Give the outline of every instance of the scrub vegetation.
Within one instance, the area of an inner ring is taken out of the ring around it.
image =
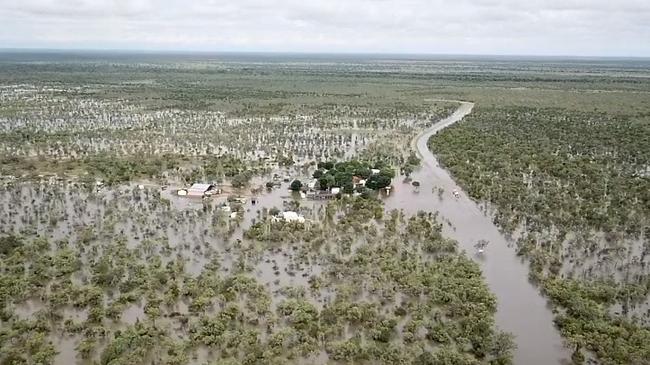
[[[573,348],[576,362],[593,355],[602,362],[617,364],[644,363],[650,358],[650,272],[647,263],[650,256],[650,117],[648,103],[636,106],[636,110],[615,110],[620,96],[612,94],[609,104],[599,104],[591,110],[577,110],[569,106],[555,105],[551,100],[548,107],[512,106],[480,106],[460,123],[430,139],[430,147],[473,198],[486,203],[485,210],[494,214],[494,222],[517,239],[517,253],[531,261],[530,275],[557,308],[556,323]]]
[[[509,363],[512,339],[494,328],[496,301],[483,281],[478,265],[458,252],[456,243],[441,236],[441,225],[431,213],[408,217],[395,210],[384,215],[381,201],[374,198],[349,197],[321,206],[309,224],[275,222],[267,210],[243,233],[244,241],[227,228],[231,224],[218,205],[205,202],[202,209],[177,210],[165,203],[157,191],[133,189],[93,191],[78,198],[62,188],[22,185],[21,190],[40,203],[22,212],[22,234],[13,233],[0,237],[2,273],[2,355],[5,363],[51,363],[60,350],[72,351],[72,360],[107,364],[212,362],[252,364],[322,362],[323,358],[342,363]],[[74,349],[57,347],[61,338],[73,341]],[[22,194],[7,188],[4,198]],[[54,202],[66,202],[61,211]],[[27,238],[31,229],[39,233]],[[48,234],[64,237],[47,239]],[[10,220],[6,212],[1,219]]]
[[[409,143],[416,134],[453,113],[461,99],[476,103],[472,114],[430,139],[431,148],[458,181],[503,231],[514,236],[516,253],[531,264],[530,276],[554,306],[557,326],[573,353],[574,363],[644,364],[650,356],[648,253],[650,129],[650,65],[637,60],[414,59],[314,56],[310,58],[276,55],[163,55],[0,52],[0,364],[438,364],[510,364],[516,351],[516,337],[499,329],[495,316],[499,303],[487,286],[478,263],[442,232],[465,229],[432,212],[388,210],[383,202],[400,189],[408,202],[454,202],[442,187],[420,190],[420,181],[411,179],[423,166]],[[191,183],[211,183],[215,189],[202,199],[186,196]]]

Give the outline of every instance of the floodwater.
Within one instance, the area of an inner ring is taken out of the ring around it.
[[[470,199],[454,181],[446,170],[441,167],[426,145],[430,137],[444,128],[460,120],[472,111],[473,103],[463,102],[457,111],[447,118],[437,123],[416,137],[413,142],[413,146],[422,157],[422,168],[410,176],[421,184],[417,191],[410,183],[395,182],[395,189],[385,201],[386,209],[401,209],[410,214],[420,211],[438,212],[443,223],[443,234],[458,241],[461,248],[467,251],[480,264],[485,279],[498,301],[496,319],[498,327],[514,335],[517,346],[514,356],[514,364],[537,365],[559,364],[565,362],[570,358],[570,354],[563,344],[563,340],[553,323],[553,314],[546,300],[534,285],[528,281],[529,267],[516,256],[512,241],[502,234],[493,223],[490,215],[484,213],[476,202]],[[490,242],[483,254],[477,254],[474,246],[479,239],[484,239]],[[461,195],[456,199],[452,193],[456,189]],[[444,192],[440,195],[434,189],[443,188]]]
[[[243,211],[236,219],[226,219],[226,225],[237,225],[231,236],[226,237],[222,230],[217,230],[214,218],[220,215],[220,206],[226,202],[226,196],[215,196],[210,199],[194,199],[175,196],[171,188],[163,191],[157,186],[148,186],[141,190],[134,184],[114,188],[84,189],[69,184],[27,183],[0,185],[0,227],[6,232],[35,234],[49,239],[53,247],[59,239],[71,243],[71,247],[77,248],[81,229],[88,226],[93,227],[96,236],[86,247],[95,246],[100,253],[116,235],[123,236],[129,249],[136,249],[147,241],[156,242],[151,249],[164,263],[171,258],[182,257],[187,274],[197,276],[212,257],[219,257],[224,275],[228,275],[234,260],[241,255],[238,250],[229,251],[233,242],[242,239],[243,231],[259,220],[262,208],[288,208],[286,203],[295,200],[298,206],[290,209],[299,211],[306,219],[318,221],[323,207],[328,201],[310,201],[288,191],[289,183],[283,183],[278,188],[255,195],[255,204],[249,196],[242,205]],[[294,248],[284,247],[273,250],[265,250],[252,260],[254,276],[272,293],[272,309],[286,297],[279,291],[283,287],[307,287],[310,275],[319,275],[322,271],[320,264],[312,257],[300,257]],[[76,348],[82,339],[79,335],[71,335],[55,330],[49,335],[58,352],[54,360],[54,365],[90,364],[91,360],[78,359]],[[143,301],[136,301],[125,308],[118,323],[108,322],[113,331],[146,319]],[[19,318],[31,318],[47,306],[35,297],[24,301],[15,303],[13,310]],[[87,311],[67,307],[62,310],[63,318],[82,324],[87,318]],[[190,363],[202,364],[210,362],[215,355],[199,351],[197,360]],[[324,292],[311,303],[322,309],[323,301],[331,297],[331,293]],[[188,314],[187,304],[179,300],[172,311]],[[73,281],[81,281],[80,277],[88,277],[87,268],[72,277]],[[159,251],[164,242],[169,245],[170,254],[166,256]],[[96,361],[106,342],[101,342],[92,360]],[[158,320],[177,326],[173,318],[163,317]],[[81,256],[82,262],[87,265],[91,249]],[[307,180],[298,171],[286,171],[292,175]],[[258,185],[272,177],[267,175],[253,184]],[[168,200],[170,208],[160,203],[162,199]],[[186,335],[185,331],[178,330],[178,335]]]
[[[225,202],[225,196],[194,200],[173,196],[171,188],[162,192],[156,187],[139,190],[134,185],[115,190],[107,189],[91,194],[78,191],[68,186],[40,186],[20,185],[15,189],[0,190],[0,225],[18,232],[24,228],[31,228],[46,237],[76,241],[79,229],[89,225],[110,237],[118,233],[125,236],[130,248],[136,247],[144,239],[165,239],[173,251],[187,259],[186,271],[195,276],[199,273],[214,254],[221,258],[223,268],[228,271],[237,255],[225,248],[242,237],[242,231],[261,218],[261,208],[287,208],[286,203],[295,199],[298,207],[292,207],[311,220],[318,221],[326,202],[304,200],[288,192],[288,183],[283,183],[279,188],[255,194],[255,204],[249,197],[242,205],[243,211],[238,220],[228,220],[228,225],[236,224],[233,234],[227,238],[209,227],[214,226],[214,217],[219,206]],[[516,364],[554,364],[570,357],[554,325],[552,313],[535,287],[527,281],[528,267],[518,259],[508,241],[474,202],[463,194],[457,199],[450,193],[455,189],[460,189],[427,149],[426,142],[432,134],[460,119],[471,111],[472,104],[465,103],[452,115],[421,134],[413,143],[423,158],[423,167],[411,176],[422,183],[417,193],[409,183],[395,182],[393,192],[385,200],[386,210],[401,209],[410,214],[422,211],[439,212],[444,225],[444,234],[459,241],[460,247],[474,254],[473,245],[480,239],[491,241],[484,255],[474,257],[480,264],[488,284],[498,299],[497,323],[500,328],[515,335],[518,348],[514,359]],[[289,248],[279,251],[267,250],[262,253],[253,270],[255,276],[273,295],[273,306],[284,297],[277,291],[284,286],[307,286],[308,277],[322,272],[319,262],[311,257],[308,263]],[[56,345],[60,353],[55,364],[70,364],[75,362],[78,337],[56,337]],[[125,310],[122,316],[123,325],[144,319],[142,303],[136,303]],[[17,310],[27,316],[39,309],[38,303],[29,303]],[[308,181],[306,172],[285,171],[289,175]],[[159,203],[159,197],[170,200],[171,210]],[[195,363],[202,363],[209,355],[200,353]],[[256,187],[272,177],[266,176],[253,183]],[[445,190],[441,197],[432,191],[435,186]],[[331,293],[320,293],[320,300],[331,298]],[[357,136],[353,136],[351,149],[358,147]],[[321,353],[315,362],[321,364],[326,356]],[[71,313],[70,317],[79,315],[82,321],[86,313]],[[323,303],[313,302],[319,309]],[[106,222],[113,222],[113,228]]]

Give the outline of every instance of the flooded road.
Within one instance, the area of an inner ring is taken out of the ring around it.
[[[514,357],[514,364],[535,365],[559,364],[570,358],[570,353],[563,345],[563,340],[553,324],[553,314],[536,287],[528,281],[529,267],[514,255],[513,242],[504,236],[493,223],[491,217],[483,212],[477,203],[470,199],[454,181],[446,170],[439,166],[437,159],[428,149],[427,144],[430,137],[444,128],[458,121],[471,112],[474,103],[462,102],[460,107],[450,116],[420,134],[413,140],[412,146],[422,157],[422,167],[411,175],[413,181],[419,181],[421,185],[417,190],[409,183],[396,182],[394,191],[385,201],[386,209],[400,209],[412,214],[421,211],[439,212],[441,220],[444,224],[443,233],[459,242],[461,248],[465,250],[480,264],[485,278],[492,292],[496,295],[498,302],[496,322],[501,329],[514,334],[517,347]],[[481,238],[490,242],[484,254],[477,254],[474,246]],[[455,190],[461,193],[457,199],[452,193]],[[439,194],[439,188],[445,189]]]

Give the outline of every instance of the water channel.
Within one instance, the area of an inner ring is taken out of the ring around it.
[[[395,182],[396,188],[385,201],[386,209],[401,209],[410,214],[420,211],[439,212],[440,218],[445,222],[443,232],[446,236],[457,240],[462,248],[480,264],[486,281],[498,300],[498,308],[496,319],[498,327],[514,335],[517,348],[514,358],[514,364],[536,365],[560,364],[570,358],[570,354],[563,344],[563,340],[553,323],[553,314],[545,299],[534,285],[528,281],[529,266],[516,257],[513,242],[503,235],[493,223],[489,214],[484,214],[477,203],[468,197],[456,183],[445,169],[440,166],[436,158],[428,148],[427,143],[431,136],[458,121],[471,112],[474,104],[462,101],[460,107],[451,115],[421,133],[413,140],[412,148],[416,149],[422,160],[422,167],[411,175],[412,179],[419,181],[421,185],[416,191],[410,184]],[[474,246],[481,238],[490,242],[484,254],[477,254]],[[434,189],[443,188],[444,192],[440,197]],[[455,190],[460,193],[457,198],[451,193]]]

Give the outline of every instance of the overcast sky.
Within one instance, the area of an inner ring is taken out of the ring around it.
[[[235,51],[348,52],[462,54],[579,55],[608,56],[650,56],[650,0],[283,0],[0,0],[0,48],[31,48]]]

